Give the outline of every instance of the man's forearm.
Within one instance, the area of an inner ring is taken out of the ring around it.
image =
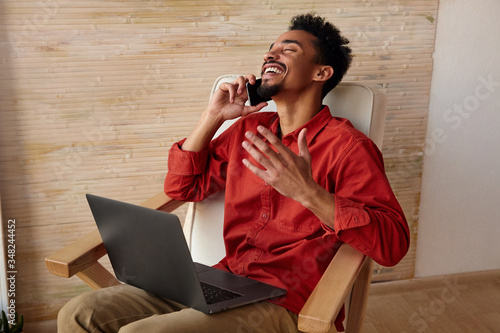
[[[210,115],[206,110],[202,115],[199,121],[193,130],[182,145],[181,149],[188,151],[200,151],[208,147],[209,144],[215,134],[224,121],[216,118]]]
[[[300,200],[301,204],[308,209],[313,213],[326,225],[334,231],[335,209],[335,199],[333,195],[323,188],[317,183],[312,190],[306,195],[305,195],[303,200]]]

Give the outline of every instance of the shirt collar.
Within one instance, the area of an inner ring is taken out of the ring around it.
[[[297,142],[299,133],[303,128],[307,128],[307,134],[306,138],[308,146],[316,136],[330,121],[333,117],[328,106],[323,106],[323,109],[304,125],[288,134],[283,137],[282,140],[283,141],[293,140]],[[279,117],[277,117],[271,125],[270,128],[271,132],[277,135],[278,131],[279,123]]]

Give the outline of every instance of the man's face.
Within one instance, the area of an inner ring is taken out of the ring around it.
[[[317,39],[311,34],[302,30],[292,30],[284,33],[271,45],[270,49],[264,56],[264,62],[261,73],[262,83],[258,91],[260,95],[270,98],[286,91],[294,91],[294,93],[299,93],[301,88],[309,85],[318,65],[315,61],[317,53],[313,43]]]

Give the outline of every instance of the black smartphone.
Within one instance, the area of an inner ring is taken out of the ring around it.
[[[257,90],[260,86],[262,82],[262,79],[257,79],[255,84],[253,85],[252,85],[248,82],[246,83],[246,87],[249,100],[251,106],[255,106],[262,102],[266,102],[272,99],[266,99],[262,97],[262,96],[258,94]]]

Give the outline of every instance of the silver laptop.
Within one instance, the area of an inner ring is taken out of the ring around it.
[[[122,282],[132,285],[152,293],[160,297],[164,297],[208,314],[284,295],[286,290],[207,266],[193,262],[178,218],[176,215],[93,195],[87,194],[86,196],[117,279]]]

